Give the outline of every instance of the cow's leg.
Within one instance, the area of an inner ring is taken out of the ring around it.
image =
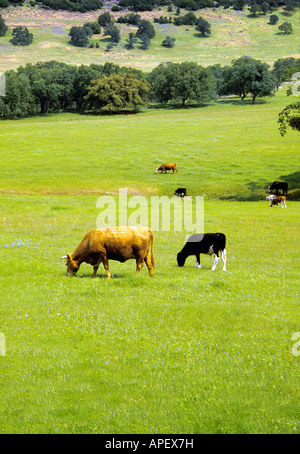
[[[217,254],[214,253],[214,261],[213,266],[211,270],[212,271],[214,271],[216,268],[218,262],[220,258],[219,258]]]
[[[152,277],[153,277],[153,266],[151,258],[151,254],[150,249],[149,249],[145,258],[144,261],[145,262],[149,272],[149,276]]]
[[[99,265],[100,264],[96,265],[93,267],[94,269],[92,277],[95,278],[97,273],[98,267],[99,269]]]
[[[196,254],[195,257],[195,267],[199,267],[197,268],[201,269],[200,256],[200,254]]]
[[[102,261],[103,265],[104,268],[106,272],[106,276],[108,279],[111,278],[111,273],[110,273],[108,261],[106,256],[104,256],[101,261]]]
[[[142,258],[142,260],[139,258],[137,258],[136,261],[136,273],[134,274],[139,275],[140,272],[144,264],[144,260]]]
[[[225,249],[221,251],[221,256],[223,263],[223,271],[226,271],[226,249]]]

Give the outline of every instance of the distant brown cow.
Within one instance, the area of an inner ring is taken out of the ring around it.
[[[276,196],[278,197],[274,197],[271,201],[270,206],[271,207],[275,205],[278,207],[278,203],[281,203],[282,208],[287,206],[286,203],[286,197],[284,196]]]
[[[67,276],[72,276],[76,274],[82,262],[86,262],[94,267],[94,271],[92,277],[95,277],[100,263],[102,262],[105,269],[107,278],[111,277],[108,260],[115,260],[120,262],[124,262],[129,259],[136,259],[136,274],[139,274],[145,262],[148,268],[150,277],[152,277],[154,264],[153,247],[153,233],[148,227],[138,226],[133,227],[121,227],[93,230],[87,233],[72,255],[71,254],[61,258],[67,259],[66,263],[67,269]]]
[[[159,167],[156,169],[156,173],[160,172],[162,173],[166,173],[167,170],[172,170],[174,174],[175,170],[178,174],[178,171],[175,163],[171,163],[169,164],[163,164]]]

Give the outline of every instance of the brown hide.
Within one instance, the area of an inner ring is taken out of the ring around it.
[[[163,164],[158,168],[156,169],[156,173],[160,172],[162,173],[164,172],[165,174],[167,170],[172,170],[174,174],[175,170],[178,174],[178,171],[175,163],[171,163],[169,164]]]
[[[281,202],[282,206],[286,206],[286,197],[284,196],[279,196],[275,197],[275,198],[271,200],[270,207],[274,206],[275,204],[277,207],[279,202],[280,204]]]
[[[119,227],[93,230],[87,233],[74,252],[74,253],[67,256],[67,276],[75,275],[83,261],[90,264],[94,267],[93,277],[95,277],[100,263],[102,262],[108,278],[111,276],[109,269],[108,260],[116,260],[120,262],[124,262],[129,259],[136,259],[136,273],[138,275],[145,261],[148,268],[151,278],[153,274],[154,259],[153,254],[153,233],[148,227],[138,226],[134,227]]]

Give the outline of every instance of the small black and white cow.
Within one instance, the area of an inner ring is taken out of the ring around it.
[[[186,195],[186,188],[177,188],[174,193],[176,195],[181,197],[185,197]]]
[[[177,255],[177,262],[180,267],[184,266],[186,258],[191,255],[195,255],[196,261],[195,267],[201,268],[200,259],[200,254],[206,254],[210,255],[214,254],[214,261],[212,271],[214,271],[220,258],[218,253],[221,252],[221,256],[223,263],[223,271],[226,271],[226,236],[222,233],[207,233],[205,234],[195,234],[190,236],[187,241],[183,248]]]

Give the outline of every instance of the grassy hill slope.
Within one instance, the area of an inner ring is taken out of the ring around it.
[[[159,25],[154,23],[156,35],[147,51],[136,49],[129,51],[124,46],[129,33],[137,31],[135,27],[117,24],[121,31],[122,38],[120,43],[110,52],[105,52],[108,38],[98,35],[93,37],[93,43],[100,42],[100,49],[80,49],[70,45],[68,35],[70,28],[74,25],[82,25],[88,21],[96,20],[102,11],[83,13],[72,13],[64,11],[47,11],[42,9],[22,7],[2,10],[3,17],[10,29],[7,35],[0,39],[0,63],[2,71],[15,68],[28,62],[34,63],[53,59],[67,63],[78,64],[103,63],[108,61],[149,71],[162,62],[169,61],[177,62],[188,61],[194,61],[205,66],[216,63],[228,64],[234,59],[244,55],[250,55],[263,61],[271,63],[279,58],[299,55],[299,49],[297,37],[300,31],[300,9],[288,17],[281,12],[275,12],[280,17],[277,26],[268,25],[268,15],[255,18],[248,18],[248,11],[230,11],[219,8],[214,10],[206,9],[196,12],[197,16],[202,16],[211,23],[212,35],[208,38],[200,38],[194,28],[190,26],[183,26],[177,27],[172,24]],[[21,48],[16,48],[9,43],[13,27],[18,25],[27,26],[34,35],[34,40],[32,46]],[[278,34],[278,25],[285,21],[291,21],[294,31],[293,35],[286,35]],[[141,17],[151,20],[161,15],[174,16],[163,8],[159,11],[140,13]],[[176,38],[176,46],[169,50],[161,46],[162,41],[168,35]],[[113,13],[116,18],[122,13]]]

